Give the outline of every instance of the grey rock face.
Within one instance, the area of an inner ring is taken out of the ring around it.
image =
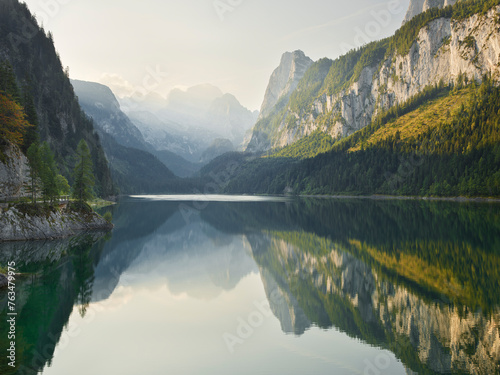
[[[441,8],[451,5],[454,5],[458,0],[411,0],[410,3],[409,8],[405,17],[403,24],[411,20],[415,16],[432,8],[438,7]]]
[[[131,147],[147,151],[152,147],[147,144],[139,130],[121,110],[118,102],[111,90],[107,87],[97,83],[74,80],[71,81],[83,110],[93,119],[96,126],[102,132],[110,135],[120,144],[127,147]]]
[[[114,227],[96,213],[81,214],[74,212],[53,212],[47,216],[29,216],[12,207],[7,211],[0,214],[0,241],[48,240],[56,238],[62,238],[71,236],[83,231],[98,230],[108,230]]]
[[[21,196],[25,194],[24,184],[28,182],[28,178],[29,168],[27,159],[18,148],[9,144],[3,152],[6,157],[6,163],[0,162],[0,200],[14,196]]]
[[[484,15],[476,15],[459,22],[444,18],[436,19],[420,30],[417,40],[410,49],[409,53],[403,56],[396,53],[380,65],[366,68],[361,72],[359,80],[335,96],[325,94],[315,100],[309,110],[298,113],[288,109],[279,125],[277,135],[265,148],[284,147],[295,142],[319,129],[335,138],[346,137],[368,125],[374,117],[381,111],[403,102],[420,93],[426,86],[437,84],[442,80],[446,83],[455,82],[460,74],[464,74],[471,80],[481,81],[484,74],[490,74],[497,82],[500,78],[500,33],[495,17],[500,10],[499,5]],[[290,127],[284,120],[291,117],[297,118],[296,126]],[[473,45],[463,42],[467,39],[474,41]],[[323,122],[317,121],[322,116]]]
[[[298,50],[293,52],[286,52],[282,57],[279,67],[273,72],[269,82],[259,116],[259,120],[269,115],[279,100],[284,97],[287,98],[294,92],[297,87],[299,82],[313,62],[310,58],[305,55],[303,51]]]

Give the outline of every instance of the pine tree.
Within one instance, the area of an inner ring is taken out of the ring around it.
[[[54,203],[59,195],[59,191],[57,183],[57,175],[58,175],[53,153],[47,143],[43,143],[40,148],[40,152],[41,166],[40,175],[42,183],[42,189],[44,200]]]
[[[25,132],[23,136],[23,142],[22,149],[25,153],[32,143],[39,141],[38,126],[38,118],[34,102],[33,97],[30,92],[30,87],[26,86],[23,91],[24,91],[23,100],[24,111],[26,115],[26,120],[31,126],[25,129]]]
[[[95,183],[95,178],[93,174],[93,168],[91,156],[89,148],[85,140],[82,139],[79,143],[76,150],[77,156],[77,163],[73,171],[74,176],[73,197],[78,200],[79,203],[84,203],[93,198],[93,187]]]

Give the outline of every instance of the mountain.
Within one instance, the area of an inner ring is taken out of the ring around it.
[[[500,196],[500,88],[497,81],[500,77],[499,53],[500,37],[496,16],[500,8],[498,0],[490,1],[468,0],[443,9],[434,8],[417,16],[407,23],[392,37],[351,52],[334,61],[323,59],[311,65],[285,106],[274,109],[272,114],[257,124],[252,139],[265,153],[233,153],[217,157],[200,171],[200,184],[207,183],[213,174],[228,176],[220,190],[230,194],[249,194],[364,195],[381,194],[385,195],[495,197]]]
[[[444,8],[444,7],[453,5],[459,0],[411,0],[403,24],[409,21],[416,16],[432,8]]]
[[[381,112],[406,101],[423,91],[426,86],[444,83],[456,82],[460,79],[481,81],[486,73],[498,78],[500,71],[500,36],[497,25],[498,1],[487,1],[472,0],[459,2],[452,7],[441,9],[435,8],[418,15],[408,22],[391,37],[362,47],[334,60],[322,59],[311,65],[286,103],[278,103],[267,117],[256,123],[249,151],[263,151],[287,146],[316,131],[320,131],[336,139],[345,137],[367,126]]]
[[[88,82],[77,80],[70,80],[73,86],[82,108],[94,121],[96,127],[102,132],[110,135],[120,144],[127,147],[131,147],[147,151],[151,148],[145,141],[140,131],[121,110],[117,100],[111,89],[98,83]]]
[[[91,151],[96,179],[96,194],[106,196],[114,194],[113,182],[101,144],[92,122],[81,109],[69,79],[63,68],[55,48],[51,34],[44,31],[38,24],[35,18],[30,12],[25,4],[14,0],[1,0],[0,5],[0,62],[6,62],[12,66],[17,80],[17,85],[23,90],[23,95],[31,98],[38,122],[38,131],[42,141],[48,142],[55,155],[61,173],[71,181],[71,173],[75,160],[75,151],[80,140],[84,139],[88,144]]]
[[[191,87],[186,90],[175,89],[164,99],[155,94],[148,94],[142,101],[135,98],[119,98],[123,110],[142,133],[146,141],[152,144],[157,151],[169,151],[177,154],[191,162],[198,163],[206,149],[210,147],[213,141],[217,139],[226,139],[240,149],[248,130],[255,124],[258,114],[243,107],[233,95],[224,93],[217,87],[207,84]]]
[[[272,74],[267,88],[258,119],[258,123],[254,126],[252,136],[247,144],[247,151],[259,151],[262,147],[261,143],[263,139],[261,132],[266,132],[268,125],[266,118],[269,118],[275,112],[279,111],[281,107],[287,103],[292,93],[296,90],[299,83],[304,76],[309,67],[313,64],[313,60],[307,57],[302,51],[298,50],[291,53],[287,51],[281,58],[280,64]]]
[[[202,163],[207,163],[221,155],[226,153],[235,151],[233,144],[227,139],[217,139],[212,142],[209,148],[206,149],[202,155],[201,160]]]
[[[107,139],[102,143],[105,147],[106,154],[112,165],[112,169],[118,164],[126,163],[128,167],[124,169],[129,171],[125,176],[123,166],[119,168],[120,172],[115,169],[113,174],[122,181],[122,187],[128,186],[125,190],[133,193],[134,185],[142,192],[147,191],[147,186],[140,181],[143,176],[147,181],[150,173],[159,177],[158,181],[149,185],[156,190],[162,185],[161,181],[172,177],[170,171],[180,177],[188,177],[199,171],[199,166],[170,151],[157,151],[154,145],[156,136],[149,137],[147,142],[141,132],[121,109],[117,99],[109,87],[97,83],[71,80],[81,105],[86,114],[92,118],[100,134]],[[149,123],[157,121],[153,116],[146,113],[144,121]],[[142,160],[140,168],[132,166],[138,160]],[[158,160],[166,167],[159,165]],[[122,154],[122,158],[117,156]],[[124,148],[128,149],[126,153]]]
[[[278,68],[272,73],[265,95],[264,100],[261,107],[260,114],[258,119],[260,120],[269,115],[279,100],[287,100],[297,87],[300,80],[301,80],[308,68],[312,65],[313,61],[301,51],[298,50],[293,52],[287,52],[283,54]]]
[[[113,177],[119,188],[121,193],[133,194],[144,193],[154,193],[163,192],[168,181],[176,176],[154,155],[150,151],[154,152],[154,148],[145,141],[140,131],[121,110],[119,104],[111,90],[107,87],[97,83],[72,80],[73,85],[81,106],[88,116],[92,118],[102,141],[103,147],[111,169]]]

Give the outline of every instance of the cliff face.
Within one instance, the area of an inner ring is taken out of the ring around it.
[[[8,144],[3,152],[5,158],[5,162],[0,161],[0,200],[14,196],[21,196],[25,194],[24,184],[28,181],[28,174],[29,170],[27,158],[22,153],[18,147]]]
[[[262,134],[262,122],[264,122],[289,101],[291,95],[297,88],[301,79],[302,79],[309,68],[314,62],[301,51],[299,50],[292,52],[287,52],[282,56],[279,67],[272,73],[261,108],[257,123],[252,130],[252,134],[245,139],[244,146],[246,150],[251,152],[260,151],[269,147],[268,138],[267,134]]]
[[[260,111],[259,120],[269,115],[280,99],[288,99],[293,91],[297,88],[298,84],[313,61],[301,51],[298,50],[293,52],[288,52],[283,55],[279,66],[272,74],[267,88],[262,106]]]
[[[83,213],[71,211],[56,211],[41,215],[33,215],[21,212],[18,208],[13,207],[5,212],[0,213],[0,241],[15,241],[48,240],[73,236],[79,232],[94,230],[110,230],[113,226],[95,212],[87,213]]]
[[[85,113],[93,119],[95,127],[102,132],[110,135],[120,144],[127,147],[132,147],[142,150],[149,151],[152,147],[146,143],[140,131],[121,110],[118,102],[112,91],[106,86],[97,83],[75,80],[71,81],[80,104]]]
[[[421,29],[415,42],[411,47],[408,54],[402,55],[395,53],[380,64],[365,67],[359,75],[359,79],[337,94],[319,93],[310,106],[299,111],[295,110],[288,104],[284,113],[266,134],[254,132],[253,143],[261,146],[260,150],[287,146],[319,129],[335,138],[345,137],[370,124],[373,117],[383,109],[387,109],[398,103],[402,103],[419,93],[427,86],[437,84],[442,80],[445,83],[456,82],[460,74],[466,75],[469,80],[481,81],[484,74],[491,74],[493,79],[498,80],[500,76],[500,34],[497,21],[497,17],[500,7],[494,7],[485,15],[475,15],[460,22],[445,18],[436,19]],[[264,139],[268,134],[272,134],[271,139]]]
[[[415,16],[428,10],[435,7],[442,8],[450,5],[454,5],[458,0],[411,0],[409,7],[404,20],[403,24],[411,20]]]

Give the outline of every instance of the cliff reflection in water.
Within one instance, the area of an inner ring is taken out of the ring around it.
[[[307,200],[291,204],[258,207],[227,205],[219,207],[220,211],[208,210],[204,217],[215,226],[238,233],[245,233],[260,271],[263,283],[274,314],[280,321],[284,332],[300,335],[313,325],[326,329],[334,327],[370,344],[391,350],[407,367],[418,373],[458,373],[491,374],[500,373],[500,338],[499,334],[500,312],[500,221],[497,207],[484,205],[414,202]],[[236,223],[245,223],[243,228],[237,228]],[[224,217],[228,219],[225,223],[220,221]]]
[[[33,375],[52,362],[55,343],[64,340],[64,328],[76,304],[79,314],[85,314],[89,303],[104,301],[112,295],[121,278],[136,275],[165,284],[176,295],[184,294],[198,299],[213,299],[224,291],[233,290],[247,274],[259,272],[271,307],[284,333],[300,336],[313,326],[339,330],[370,345],[391,350],[409,370],[422,374],[459,373],[494,374],[499,372],[500,358],[500,222],[498,206],[433,202],[351,200],[300,200],[287,202],[211,203],[202,211],[189,211],[177,202],[129,200],[111,208],[116,226],[111,239],[90,235],[49,244],[0,244],[0,263],[16,259],[22,271],[33,275],[21,280],[18,286],[19,325],[18,358],[24,369],[31,367]],[[6,308],[4,294],[0,294],[2,315]],[[0,372],[8,374],[9,368],[1,367]],[[0,340],[4,340],[6,332],[0,331]]]

